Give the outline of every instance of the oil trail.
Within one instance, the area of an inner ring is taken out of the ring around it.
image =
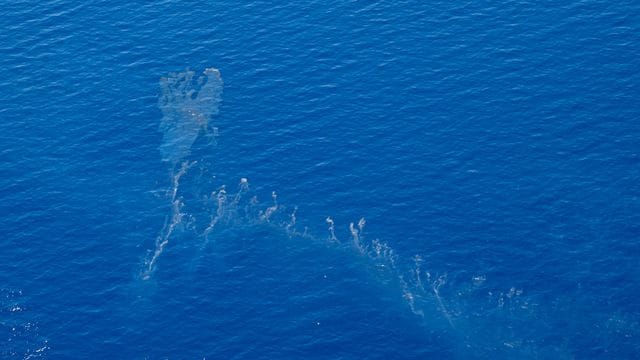
[[[143,279],[149,279],[163,251],[169,243],[171,237],[178,225],[182,223],[184,215],[181,211],[185,204],[179,196],[179,190],[180,180],[196,162],[184,161],[190,155],[192,146],[201,132],[210,133],[209,121],[212,115],[217,114],[223,88],[223,84],[219,70],[212,68],[206,68],[201,76],[196,76],[196,72],[189,70],[170,74],[160,79],[161,94],[158,105],[163,114],[160,124],[159,129],[162,134],[162,142],[159,149],[163,161],[169,163],[170,167],[171,188],[170,193],[171,212],[162,230],[156,239],[155,248],[150,254],[145,264],[142,274]],[[222,211],[221,202],[225,201],[225,193],[218,193],[219,202],[218,211]],[[213,128],[212,133],[216,135],[217,129]],[[216,224],[212,222],[211,229]]]

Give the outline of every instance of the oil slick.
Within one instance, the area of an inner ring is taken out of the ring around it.
[[[173,168],[190,154],[191,147],[201,132],[210,132],[215,136],[217,128],[209,128],[209,121],[212,116],[217,114],[223,88],[223,83],[219,70],[212,68],[207,68],[199,78],[194,71],[188,70],[177,73],[172,73],[160,79],[161,94],[158,105],[163,115],[159,128],[163,136],[160,151],[163,161],[170,163]]]

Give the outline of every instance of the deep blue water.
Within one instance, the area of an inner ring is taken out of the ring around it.
[[[501,2],[339,1],[277,3],[220,1],[55,1],[8,1],[0,9],[0,358],[6,359],[430,359],[576,359],[640,357],[640,5],[638,1]]]

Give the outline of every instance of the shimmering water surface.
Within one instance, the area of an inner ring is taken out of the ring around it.
[[[181,1],[13,1],[0,7],[0,253],[0,358],[7,359],[430,359],[573,359],[640,358],[640,4],[636,1],[503,2],[339,1],[278,3]]]

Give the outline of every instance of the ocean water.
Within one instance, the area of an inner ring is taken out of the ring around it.
[[[0,314],[0,359],[631,359],[640,357],[640,5],[639,1],[497,2],[354,1],[267,2],[263,1],[7,1],[0,9]]]

